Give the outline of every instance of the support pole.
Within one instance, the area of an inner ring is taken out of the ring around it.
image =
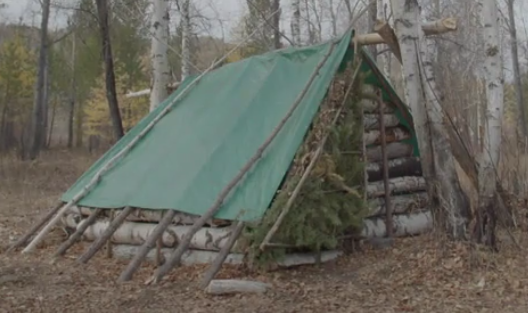
[[[239,237],[244,227],[244,223],[242,221],[238,221],[227,242],[221,249],[214,261],[208,269],[203,278],[201,284],[201,288],[206,288],[221,268],[222,265],[230,252],[230,251]]]
[[[324,149],[327,140],[331,132],[328,132],[322,139],[319,144],[318,147],[304,172],[285,205],[281,211],[280,215],[272,226],[270,230],[266,235],[259,247],[260,251],[264,251],[284,220],[301,190],[309,175],[313,169]],[[343,100],[330,125],[330,128],[334,126],[337,122],[341,113],[345,106],[349,95],[354,84],[356,78],[359,73],[359,69],[361,68],[361,64],[359,64],[354,73]]]
[[[96,210],[92,211],[88,218],[80,225],[78,227],[74,233],[64,242],[63,242],[54,255],[55,258],[64,255],[69,248],[74,245],[77,241],[83,234],[88,228],[90,226],[94,223],[96,219],[102,211],[102,209],[98,208]]]
[[[100,250],[107,240],[108,240],[124,221],[127,216],[133,211],[133,207],[126,207],[108,226],[104,233],[95,241],[92,244],[86,252],[77,259],[77,262],[82,263],[86,263],[96,254],[98,250]]]
[[[118,282],[125,282],[131,280],[134,274],[137,270],[145,258],[148,253],[156,244],[159,239],[167,228],[172,222],[173,217],[176,215],[176,211],[172,210],[168,210],[164,216],[151,234],[143,244],[138,251],[134,257],[127,266],[127,268],[123,271],[118,279]]]

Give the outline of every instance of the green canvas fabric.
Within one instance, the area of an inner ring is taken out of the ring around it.
[[[79,203],[83,207],[117,208],[128,206],[149,209],[173,209],[192,214],[201,215],[213,204],[224,187],[231,181],[265,141],[284,117],[306,85],[311,75],[330,48],[331,42],[303,48],[289,48],[253,57],[234,63],[228,64],[205,75],[134,147],[128,154],[121,159]],[[352,30],[341,37],[300,104],[276,138],[265,151],[263,156],[233,190],[215,217],[222,219],[240,219],[246,221],[255,221],[261,218],[271,202],[301,143],[336,72],[340,66],[349,47]],[[88,170],[78,180],[62,197],[62,201],[69,201],[88,184],[93,177],[107,162],[130,142],[166,106],[173,102],[179,93],[197,77],[191,77],[172,95],[131,130]]]

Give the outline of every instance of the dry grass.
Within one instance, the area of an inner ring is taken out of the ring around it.
[[[0,312],[244,312],[496,312],[526,312],[528,308],[528,270],[526,272],[528,236],[519,230],[514,234],[522,249],[517,249],[509,237],[501,235],[501,253],[494,254],[439,240],[434,234],[417,238],[399,239],[391,250],[367,250],[343,257],[335,264],[277,272],[259,276],[250,276],[242,270],[234,268],[224,268],[220,276],[258,279],[273,284],[273,289],[264,295],[246,295],[215,297],[205,295],[195,287],[203,267],[188,267],[175,270],[162,284],[149,287],[142,285],[153,269],[149,264],[144,266],[131,283],[116,285],[115,280],[127,262],[104,258],[104,253],[100,253],[85,266],[75,266],[74,260],[87,245],[78,244],[56,264],[49,264],[51,253],[64,236],[59,229],[46,239],[46,244],[33,255],[22,255],[18,252],[8,255],[0,254]],[[0,159],[0,242],[7,243],[10,236],[18,236],[48,208],[91,163],[96,158],[78,153],[59,151],[45,154],[39,162],[21,163],[8,158]]]

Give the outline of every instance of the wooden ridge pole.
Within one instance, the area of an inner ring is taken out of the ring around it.
[[[164,232],[171,223],[173,218],[176,214],[176,210],[168,210],[164,216],[160,221],[154,230],[140,248],[137,252],[134,257],[129,263],[124,271],[120,275],[117,282],[125,282],[131,280],[134,274],[137,270],[145,258],[149,251],[150,251],[154,248],[159,237],[160,239]]]
[[[221,267],[241,233],[245,225],[243,221],[238,221],[231,234],[231,235],[226,243],[220,250],[217,256],[205,274],[202,280],[201,285],[202,288],[206,288],[221,268]]]
[[[171,110],[179,100],[191,90],[191,87],[195,86],[203,77],[217,66],[241,46],[254,36],[254,35],[264,24],[263,22],[260,27],[256,27],[254,31],[221,58],[215,62],[205,71],[187,85],[166,107],[162,109],[154,119],[118,153],[107,162],[94,176],[87,185],[72,198],[67,204],[63,206],[53,218],[39,233],[22,252],[27,253],[33,251],[38,244],[59,220],[63,214],[89,193],[99,182],[102,178],[102,176],[112,168],[118,159],[124,156]],[[281,10],[278,10],[270,14],[270,18],[279,12]]]
[[[259,148],[253,156],[244,166],[239,172],[226,186],[212,205],[192,226],[179,244],[177,248],[162,266],[158,268],[154,275],[146,283],[157,282],[174,267],[179,265],[182,255],[187,249],[193,236],[203,225],[208,219],[212,218],[221,207],[225,199],[236,185],[260,158],[265,150],[271,143],[291,116],[302,100],[321,69],[328,59],[333,51],[338,41],[333,41],[328,51],[316,67],[313,72],[309,80],[285,116],[275,128],[273,132]]]
[[[24,245],[30,239],[32,235],[38,231],[47,221],[51,219],[54,214],[60,209],[63,204],[63,202],[62,201],[58,201],[56,205],[43,217],[35,224],[33,226],[29,231],[25,233],[23,237],[22,237],[8,248],[6,252],[7,253],[12,251]]]
[[[89,226],[91,226],[102,211],[101,207],[93,210],[87,219],[77,227],[76,231],[64,242],[60,245],[58,249],[54,255],[54,257],[58,257],[64,255],[69,248],[74,245],[76,241],[80,238]]]
[[[108,226],[105,230],[103,234],[94,241],[87,251],[77,259],[77,262],[82,263],[87,263],[105,243],[108,240],[124,221],[129,214],[131,214],[134,209],[129,206],[122,210],[118,215]]]
[[[271,239],[278,230],[292,206],[306,180],[313,169],[324,149],[327,140],[330,134],[329,130],[320,142],[317,149],[300,179],[284,207],[283,207],[279,216],[258,248],[263,252],[269,244]],[[341,113],[345,106],[350,92],[361,67],[360,63],[355,70],[350,83],[344,96],[344,98],[330,125],[330,128],[334,126],[337,122]]]

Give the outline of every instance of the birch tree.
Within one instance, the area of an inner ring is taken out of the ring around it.
[[[481,17],[482,31],[485,49],[485,57],[483,69],[487,102],[486,103],[484,129],[482,140],[483,148],[478,158],[478,175],[479,205],[477,214],[478,222],[475,235],[477,241],[494,247],[494,233],[495,219],[494,202],[497,181],[496,172],[499,163],[501,143],[504,87],[499,31],[499,20],[497,4],[495,0],[480,0],[478,8]]]
[[[190,51],[191,28],[190,5],[190,0],[183,0],[181,7],[181,20],[182,38],[181,49],[182,53],[181,70],[181,82],[190,75],[191,60]]]
[[[427,184],[430,200],[439,217],[442,217],[444,228],[453,239],[458,240],[465,238],[469,212],[469,204],[466,196],[462,190],[456,172],[454,159],[449,141],[444,112],[439,102],[439,97],[433,83],[432,73],[424,69],[427,53],[427,47],[424,35],[420,25],[420,8],[417,0],[392,0],[392,8],[395,30],[401,48],[402,60],[403,83],[406,102],[410,106],[412,113],[419,146],[423,171]]]
[[[295,45],[300,45],[301,41],[301,31],[300,27],[301,21],[301,15],[300,0],[293,0],[291,6],[292,14],[291,27],[292,39]]]
[[[150,96],[150,111],[154,110],[159,104],[167,98],[168,94],[167,87],[171,77],[169,69],[170,69],[167,55],[168,49],[167,43],[169,42],[169,0],[153,0],[153,12],[151,24],[151,32],[152,36],[151,41],[151,54],[152,76],[152,86]]]
[[[523,136],[528,136],[528,128],[526,118],[526,111],[524,101],[523,91],[520,70],[519,58],[518,53],[518,45],[517,32],[515,18],[515,13],[514,6],[515,0],[506,0],[507,4],[508,12],[508,29],[510,34],[511,50],[515,90],[517,106],[519,111],[518,118],[519,128]]]

